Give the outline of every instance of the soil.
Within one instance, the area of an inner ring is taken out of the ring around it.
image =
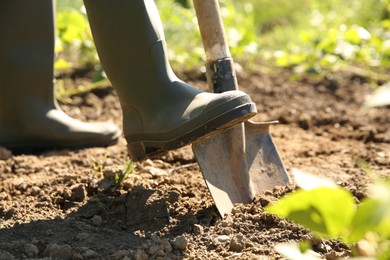
[[[230,214],[224,218],[220,217],[206,186],[190,146],[164,154],[137,164],[135,169],[120,186],[115,181],[115,175],[120,172],[127,157],[126,144],[122,137],[118,144],[105,148],[92,148],[76,150],[54,150],[31,154],[12,154],[4,148],[0,148],[0,259],[275,259],[283,258],[273,249],[276,244],[292,241],[309,241],[316,252],[326,259],[350,256],[350,248],[338,241],[316,239],[305,229],[293,223],[264,213],[263,207],[295,189],[293,185],[286,187],[279,187],[257,196],[251,204],[237,204]],[[287,71],[239,73],[240,88],[248,93],[257,104],[259,113],[255,121],[279,120],[280,124],[271,127],[271,134],[288,171],[296,168],[302,171],[329,178],[351,191],[358,201],[365,197],[371,180],[368,172],[385,177],[390,177],[390,107],[361,109],[365,99],[373,90],[365,79],[352,74],[341,73],[318,79],[314,77],[303,77],[296,79]],[[71,97],[73,104],[60,104],[70,116],[88,121],[112,121],[121,126],[121,110],[114,90],[109,86]],[[207,88],[204,78],[186,79],[201,90]],[[89,80],[84,77],[75,79],[69,84],[79,84]]]

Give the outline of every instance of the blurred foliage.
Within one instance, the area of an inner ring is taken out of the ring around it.
[[[343,67],[353,64],[368,70],[388,69],[390,65],[390,0],[361,0],[349,1],[327,0],[298,0],[294,1],[284,0],[248,0],[242,1],[220,0],[221,10],[232,55],[235,60],[246,66],[260,63],[264,65],[290,68],[299,73],[320,73],[327,70],[337,70]],[[169,50],[169,56],[176,71],[198,68],[204,63],[204,54],[192,1],[188,0],[156,0],[164,27]],[[58,58],[55,67],[59,69],[82,67],[88,65],[98,65],[98,60],[86,17],[81,0],[62,0],[57,3],[57,50]]]
[[[307,228],[319,239],[338,239],[350,246],[353,255],[357,257],[370,257],[370,259],[389,259],[390,255],[390,185],[386,179],[377,180],[370,188],[369,195],[361,200],[358,205],[352,193],[330,181],[313,175],[294,171],[296,183],[300,189],[283,197],[275,203],[269,205],[265,208],[266,212],[275,214],[279,216],[293,221]],[[281,253],[287,253],[287,259],[293,259],[289,254],[297,255],[296,244],[289,250],[284,246]],[[305,251],[311,248],[305,242],[304,247]],[[306,259],[302,255],[296,259]],[[308,259],[322,259],[318,257],[312,257]]]

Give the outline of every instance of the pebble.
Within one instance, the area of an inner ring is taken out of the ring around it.
[[[7,192],[0,192],[0,201],[10,200],[10,198],[11,198]]]
[[[183,236],[179,236],[175,238],[173,242],[173,246],[177,249],[181,250],[185,250],[187,246],[188,242],[188,240]]]
[[[73,253],[72,260],[82,260],[85,258],[81,255],[83,254],[77,253],[75,253],[74,255]]]
[[[164,250],[160,249],[159,249],[155,252],[155,256],[158,256],[156,257],[161,256],[159,257],[165,256],[165,254]]]
[[[72,248],[68,245],[48,244],[45,249],[43,253],[43,256],[48,257],[50,257],[54,259],[60,259],[67,260],[72,258]]]
[[[50,236],[54,235],[54,233],[51,229],[49,229],[44,233],[48,236]]]
[[[87,239],[91,236],[89,233],[82,232],[82,233],[77,234],[76,236],[76,240],[83,241]]]
[[[244,244],[242,240],[244,240],[243,239],[242,235],[237,235],[232,238],[230,242],[230,249],[231,251],[240,252],[244,249]]]
[[[134,259],[137,260],[148,260],[149,257],[148,256],[143,250],[139,249],[138,249],[134,255]]]
[[[39,254],[39,250],[38,250],[37,246],[36,246],[33,244],[25,244],[23,248],[24,253],[29,257],[35,257]]]
[[[223,242],[230,240],[230,237],[227,235],[221,235],[219,236],[218,237],[218,241]]]
[[[32,188],[31,186],[31,191],[30,191],[32,196],[42,195],[41,194],[41,189],[37,186],[33,186]]]
[[[204,233],[204,229],[203,226],[202,226],[198,224],[194,224],[193,229],[195,234],[200,235],[202,235]]]
[[[0,260],[13,260],[15,259],[13,255],[10,253],[9,252],[0,250]]]
[[[91,259],[97,257],[98,255],[96,252],[90,249],[86,250],[83,254],[83,257],[89,259],[87,258]]]
[[[165,252],[170,253],[172,251],[172,247],[170,243],[167,239],[162,239],[160,243],[160,246]]]
[[[80,184],[72,188],[71,193],[71,201],[81,202],[86,198],[87,194],[87,192],[83,184]]]
[[[159,249],[159,247],[155,245],[154,245],[150,247],[149,246],[148,254],[154,256]]]
[[[167,171],[166,171],[162,169],[150,166],[146,166],[145,168],[144,166],[144,170],[148,172],[154,177],[156,177],[168,175]]]
[[[111,259],[116,260],[129,260],[132,259],[128,256],[132,254],[128,251],[124,250],[119,250],[117,251],[113,254]]]
[[[3,147],[0,147],[0,160],[7,160],[11,158],[12,156],[12,152],[9,150]]]
[[[158,243],[161,241],[160,237],[158,235],[154,234],[152,234],[151,237],[150,237],[153,242]]]
[[[102,217],[99,215],[94,215],[91,220],[92,225],[97,226],[95,227],[100,227],[102,223]]]
[[[233,229],[228,227],[229,228],[226,228],[222,229],[223,234],[226,235],[230,235],[235,232],[234,231]]]

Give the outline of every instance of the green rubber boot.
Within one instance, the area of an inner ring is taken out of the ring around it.
[[[129,153],[133,160],[141,160],[150,155],[164,151],[178,148],[223,130],[247,119],[256,113],[256,106],[247,95],[240,91],[231,91],[218,94],[202,92],[178,79],[173,72],[167,59],[165,42],[161,23],[157,8],[152,0],[84,0],[90,24],[99,56],[103,67],[107,75],[117,92],[123,111],[124,134],[128,144]]]
[[[79,121],[69,117],[59,108],[54,97],[53,84],[54,38],[53,4],[51,0],[30,1],[14,0],[3,0],[0,4],[0,145],[16,151],[33,151],[38,149],[57,148],[77,148],[91,146],[104,146],[113,144],[117,141],[121,133],[113,123],[88,123]]]

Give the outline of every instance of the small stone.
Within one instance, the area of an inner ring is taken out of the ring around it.
[[[151,246],[148,251],[148,254],[152,256],[156,256],[155,255],[157,251],[158,249],[159,251],[159,247],[155,245],[153,246]]]
[[[83,184],[80,184],[72,188],[71,193],[71,198],[70,196],[71,201],[82,202],[86,197],[87,196],[87,192]]]
[[[151,174],[154,177],[156,177],[168,175],[167,171],[166,171],[162,169],[150,166],[146,166],[145,168],[144,166],[144,170]]]
[[[12,152],[9,150],[3,147],[0,147],[0,160],[5,160],[3,161],[10,159],[12,156]]]
[[[233,229],[228,227],[223,229],[222,230],[222,231],[224,235],[228,235],[228,236],[234,233]]]
[[[89,259],[87,258],[91,259],[97,257],[98,255],[96,252],[90,249],[86,250],[83,254],[83,257]]]
[[[41,194],[41,190],[38,186],[35,186],[31,187],[31,194],[32,196],[36,196]]]
[[[15,259],[13,255],[10,253],[6,251],[0,250],[0,260],[13,260]]]
[[[72,257],[72,248],[68,245],[48,244],[50,245],[47,245],[43,253],[43,256],[48,257],[50,257],[54,259],[65,259],[63,260],[71,259]]]
[[[160,256],[161,257],[165,256],[165,254],[164,250],[160,249],[159,249],[155,252],[155,256],[157,257]]]
[[[203,226],[202,226],[198,224],[194,224],[193,229],[195,234],[198,235],[202,235],[204,233],[204,229]]]
[[[218,241],[223,242],[230,240],[230,237],[227,235],[220,235],[222,236],[218,236]]]
[[[79,253],[75,253],[74,255],[73,253],[72,260],[83,260],[84,259],[83,255]]]
[[[162,239],[160,243],[160,246],[165,252],[170,253],[172,251],[172,247],[170,243],[167,239]]]
[[[151,238],[152,241],[156,243],[160,243],[161,239],[157,234],[152,234],[150,238]]]
[[[11,197],[10,196],[7,192],[0,192],[0,201],[3,201],[10,200]]]
[[[139,249],[138,249],[134,255],[134,259],[137,260],[148,260],[148,256],[143,250]]]
[[[244,244],[242,240],[244,240],[243,239],[242,235],[238,235],[234,237],[233,237],[230,242],[230,249],[231,251],[240,252],[244,249]]]
[[[264,207],[270,204],[271,202],[268,198],[264,197],[260,197],[259,201],[262,207]]]
[[[77,234],[76,239],[80,241],[84,241],[85,240],[91,236],[89,233],[82,232],[82,233]]]
[[[188,242],[188,240],[183,236],[179,236],[175,238],[173,242],[173,246],[177,249],[181,250],[185,250],[187,246]]]
[[[25,244],[23,248],[24,253],[29,257],[35,257],[39,254],[39,250],[38,250],[37,246],[36,246],[33,244]]]
[[[49,229],[45,232],[47,236],[51,236],[55,234],[54,233],[51,229]]]
[[[124,250],[119,250],[113,254],[112,257],[113,260],[125,260],[130,259],[128,255],[129,255],[129,252]]]
[[[102,223],[102,217],[99,215],[94,215],[91,220],[92,225],[97,226],[95,227],[100,227]]]

